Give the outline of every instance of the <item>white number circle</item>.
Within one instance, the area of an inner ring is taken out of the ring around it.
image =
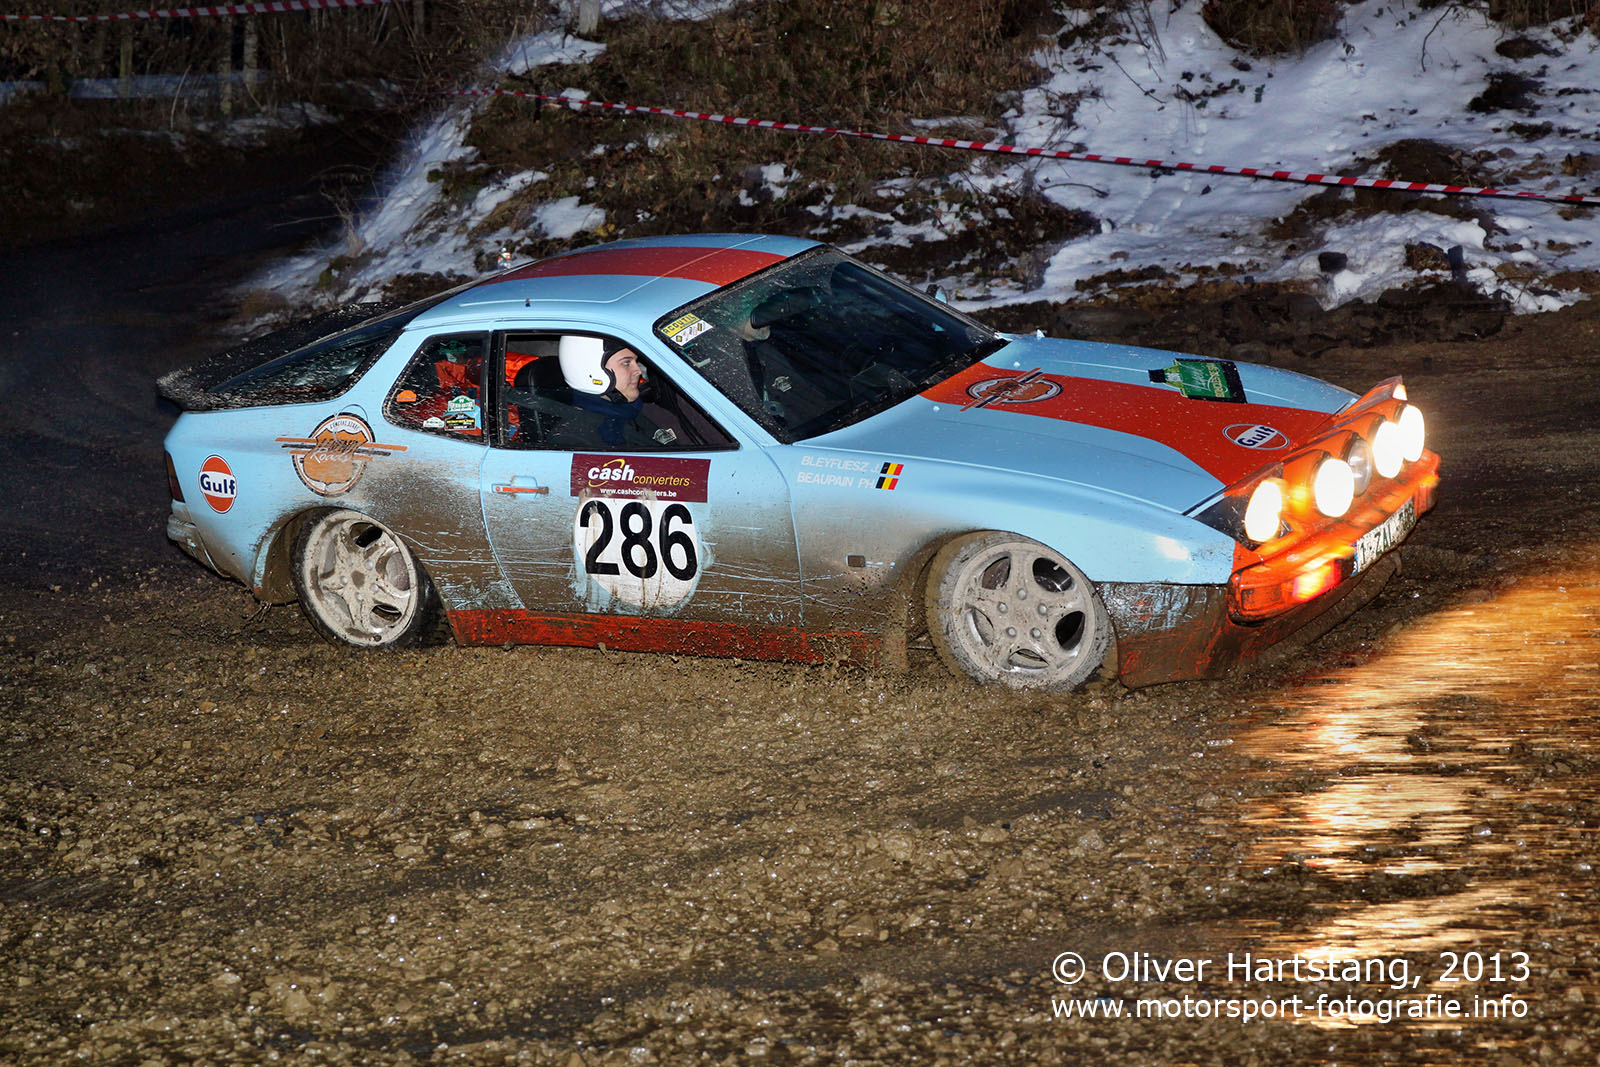
[[[574,525],[574,555],[580,573],[619,601],[645,611],[672,607],[688,599],[697,584],[701,560],[701,547],[691,511],[683,502],[593,497],[580,501]]]

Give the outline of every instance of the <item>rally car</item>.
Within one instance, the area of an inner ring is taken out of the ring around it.
[[[360,649],[407,645],[447,626],[460,644],[529,643],[904,667],[910,648],[931,646],[951,669],[983,682],[1067,690],[1102,676],[1137,685],[1215,675],[1287,636],[1342,617],[1370,598],[1398,566],[1393,550],[1434,501],[1440,459],[1425,447],[1423,418],[1396,377],[1359,395],[1287,370],[1115,345],[1002,334],[822,243],[779,236],[708,235],[623,241],[540,260],[405,307],[354,304],[163,378],[161,391],[184,409],[165,442],[172,503],[167,533],[191,555],[273,603],[298,599],[316,631]]]

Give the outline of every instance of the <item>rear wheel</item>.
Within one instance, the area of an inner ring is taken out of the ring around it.
[[[332,641],[362,648],[385,648],[414,644],[431,631],[439,613],[438,599],[425,573],[401,539],[384,525],[360,513],[342,508],[308,518],[300,531],[294,546],[294,582],[304,613],[319,632]]]
[[[938,654],[949,668],[983,682],[998,682],[1012,687],[1071,690],[1093,679],[1107,661],[1113,635],[1108,614],[1091,581],[1067,559],[1041,543],[1012,534],[989,532],[969,535],[947,544],[934,558],[925,594],[929,631]]]

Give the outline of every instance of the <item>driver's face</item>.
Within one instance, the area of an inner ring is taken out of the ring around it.
[[[606,367],[614,376],[618,392],[629,402],[638,400],[641,390],[641,383],[644,377],[644,370],[636,353],[629,349],[620,349],[606,361]]]

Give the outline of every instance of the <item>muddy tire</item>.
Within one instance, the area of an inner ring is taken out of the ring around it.
[[[995,682],[1017,688],[1073,690],[1114,669],[1107,661],[1114,637],[1108,614],[1093,584],[1069,561],[1040,542],[1006,533],[987,532],[968,535],[946,545],[933,559],[925,592],[926,619],[934,646],[947,668],[983,683]]]
[[[398,536],[378,521],[353,510],[339,509],[320,513],[305,520],[293,547],[293,579],[301,606],[314,628],[328,640],[358,648],[391,648],[417,644],[437,631],[440,607],[436,592],[420,564]]]

